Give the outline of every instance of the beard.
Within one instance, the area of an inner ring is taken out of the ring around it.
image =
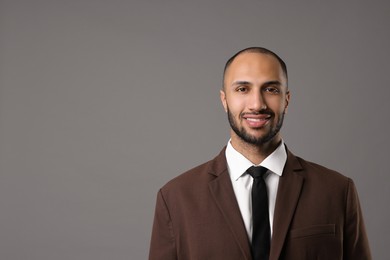
[[[270,129],[265,135],[260,137],[256,137],[247,132],[245,128],[243,126],[239,126],[238,122],[230,111],[228,107],[227,109],[228,119],[230,125],[232,129],[236,134],[239,137],[245,142],[257,146],[262,145],[272,140],[280,130],[283,124],[284,116],[284,112],[280,114],[280,116],[275,126]],[[271,111],[261,111],[257,114],[266,114],[271,115],[271,119],[275,114]],[[240,116],[242,119],[242,114]]]

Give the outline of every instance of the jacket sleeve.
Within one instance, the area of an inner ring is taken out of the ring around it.
[[[344,230],[344,259],[349,260],[355,259],[368,260],[372,259],[366,232],[359,200],[355,186],[352,180],[349,180],[346,202],[346,215]]]
[[[152,231],[151,241],[149,255],[149,260],[176,260],[176,248],[174,234],[171,219],[168,208],[165,201],[163,197],[161,189],[158,193],[155,211],[154,221]]]

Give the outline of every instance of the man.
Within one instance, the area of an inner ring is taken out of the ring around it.
[[[243,49],[227,61],[224,72],[223,87],[219,94],[231,127],[230,133],[231,137],[227,145],[216,158],[185,173],[167,183],[158,193],[151,243],[149,260],[184,260],[195,259],[199,260],[280,259],[302,260],[307,259],[371,259],[370,252],[357,194],[352,180],[336,172],[297,157],[288,150],[283,141],[280,132],[290,99],[290,91],[288,87],[286,66],[282,59],[270,50],[258,47]],[[256,172],[261,172],[261,176],[256,176]]]

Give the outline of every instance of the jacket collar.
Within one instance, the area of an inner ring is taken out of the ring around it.
[[[303,184],[304,178],[298,173],[303,170],[298,158],[289,151],[286,146],[287,154],[287,161],[281,177],[280,176],[273,223],[273,235],[271,243],[270,255],[270,259],[278,259],[282,250],[299,198]],[[216,177],[209,184],[209,189],[213,198],[221,212],[245,258],[246,259],[251,259],[250,244],[233,189],[230,177],[227,168],[227,164],[225,154],[225,146],[218,155],[209,163],[208,173]]]
[[[209,189],[214,200],[221,212],[235,239],[244,257],[244,259],[249,260],[251,259],[250,245],[243,220],[242,219],[238,204],[236,199],[231,181],[227,168],[225,153],[226,146],[215,159],[210,162],[209,169],[209,173],[217,177],[209,183]]]

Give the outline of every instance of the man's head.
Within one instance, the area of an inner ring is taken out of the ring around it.
[[[284,61],[275,53],[270,50],[267,49],[262,47],[250,47],[242,50],[241,50],[235,54],[226,62],[223,73],[223,80],[225,80],[225,78],[226,72],[230,65],[235,59],[238,56],[243,53],[252,53],[267,54],[272,56],[276,58],[278,61],[282,69],[286,79],[287,81],[288,79],[287,67]]]
[[[287,71],[286,66],[282,59],[272,52],[264,48],[258,47],[253,47],[242,50],[229,59],[225,66],[223,82],[223,88],[220,93],[221,100],[227,114],[232,129],[231,134],[232,141],[239,141],[254,145],[262,145],[270,142],[277,143],[280,141],[280,130],[282,126],[284,117],[288,106],[290,95],[287,84]]]

